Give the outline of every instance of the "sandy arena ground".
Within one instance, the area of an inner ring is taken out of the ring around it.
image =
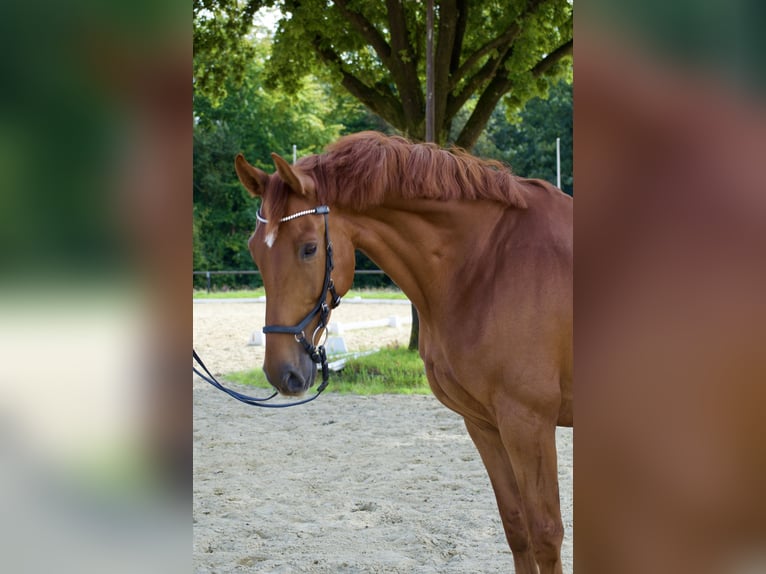
[[[310,404],[288,409],[260,409],[239,403],[194,377],[194,564],[196,573],[374,573],[453,574],[513,572],[512,558],[504,538],[489,479],[459,417],[430,396],[340,396],[329,391]],[[194,302],[194,345],[214,375],[261,366],[264,348],[247,345],[252,332],[263,327],[264,302]],[[572,430],[557,430],[561,503],[566,532],[562,552],[565,572],[572,572]],[[333,321],[346,322],[410,315],[409,304],[355,304],[346,300],[333,314]],[[370,349],[408,340],[409,325],[347,332],[344,336],[350,350]]]

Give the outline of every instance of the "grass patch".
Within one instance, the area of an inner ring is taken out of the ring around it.
[[[257,289],[212,291],[210,294],[205,290],[193,290],[193,299],[226,299],[257,298],[265,296],[265,291],[262,287]],[[343,297],[350,298],[359,297],[363,299],[374,299],[407,300],[406,296],[401,291],[394,289],[352,289]]]
[[[354,298],[359,297],[363,299],[378,299],[401,300],[407,300],[406,296],[401,290],[390,288],[392,289],[350,289],[344,297],[349,298]]]
[[[392,346],[373,354],[349,360],[341,371],[330,374],[329,391],[345,394],[371,395],[382,394],[430,394],[430,388],[426,379],[424,365],[417,351],[411,351],[401,346]],[[270,388],[261,369],[257,369],[229,374],[225,378],[230,381],[262,388]]]
[[[208,294],[206,290],[193,290],[193,299],[229,299],[252,298],[257,298],[265,296],[265,291],[263,287],[255,289],[237,290],[230,290],[212,291]]]

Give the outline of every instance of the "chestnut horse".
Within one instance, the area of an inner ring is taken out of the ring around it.
[[[316,344],[329,317],[330,306],[353,285],[355,248],[361,250],[394,280],[416,307],[420,318],[419,348],[434,396],[462,416],[490,477],[517,573],[561,573],[560,548],[563,536],[559,499],[555,426],[572,426],[572,270],[573,207],[571,198],[543,180],[517,178],[499,163],[480,160],[460,150],[446,151],[429,144],[414,144],[402,138],[366,132],[343,137],[322,154],[303,157],[292,167],[277,154],[271,154],[278,172],[269,176],[238,155],[234,164],[240,180],[252,196],[263,198],[258,224],[249,241],[250,253],[261,272],[267,294],[265,372],[270,383],[284,395],[302,395],[316,379]]]

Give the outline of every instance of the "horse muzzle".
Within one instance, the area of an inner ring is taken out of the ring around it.
[[[272,386],[284,396],[298,397],[303,395],[315,382],[317,370],[316,365],[309,361],[308,364],[290,365],[282,365],[277,371],[273,377],[265,367],[264,369],[267,378]],[[305,363],[305,361],[299,361],[299,363]]]

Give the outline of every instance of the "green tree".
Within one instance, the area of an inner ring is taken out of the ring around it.
[[[256,10],[265,7],[277,7],[281,13],[268,66],[268,85],[295,94],[308,74],[321,71],[401,133],[422,141],[425,134],[425,3],[396,0],[336,0],[328,4],[325,0],[248,0],[194,0],[195,59],[206,64],[195,66],[195,80],[200,91],[216,94],[227,78],[240,78],[243,59],[249,50],[246,39]],[[563,73],[572,50],[572,0],[509,0],[502,2],[487,0],[437,0],[435,24],[435,114],[437,141],[447,143],[454,120],[462,108],[470,111],[453,141],[461,147],[472,148],[501,99],[509,109],[518,109],[528,98],[545,93],[550,79]]]
[[[195,94],[203,94],[215,104],[220,104],[227,94],[227,87],[239,87],[244,80],[248,64],[256,56],[256,51],[248,36],[252,30],[254,16],[257,10],[274,3],[255,0],[243,2],[236,0],[193,0],[193,42],[194,64],[193,74]]]
[[[514,172],[525,177],[541,178],[556,184],[556,138],[560,138],[561,164],[561,187],[568,194],[573,194],[573,151],[572,86],[571,81],[563,79],[551,86],[547,97],[536,97],[529,100],[521,111],[509,119],[507,110],[500,106],[495,110],[484,133],[477,142],[474,151],[479,155],[500,160],[510,165]]]

